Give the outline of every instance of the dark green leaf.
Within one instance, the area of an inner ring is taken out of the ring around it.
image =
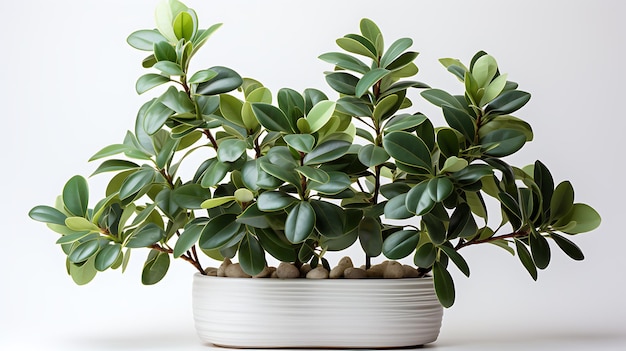
[[[79,263],[85,261],[98,252],[100,245],[98,240],[90,240],[79,244],[72,250],[68,256],[69,261],[73,263]]]
[[[449,196],[451,195],[454,190],[454,186],[450,179],[446,177],[437,177],[431,179],[428,183],[427,191],[428,191],[430,197],[436,202],[441,202]]]
[[[545,237],[533,230],[533,231],[529,237],[529,241],[533,260],[538,269],[545,269],[548,265],[550,261],[551,255],[549,245]]]
[[[444,243],[446,239],[446,229],[444,223],[437,217],[431,213],[423,215],[422,219],[426,227],[428,235],[433,243],[436,245],[440,245]]]
[[[329,140],[318,145],[308,154],[303,158],[304,165],[313,165],[326,163],[337,159],[345,154],[349,150],[351,143],[341,140]]]
[[[416,130],[416,128],[427,120],[427,117],[420,113],[414,115],[410,114],[402,114],[394,116],[388,120],[384,128],[385,133],[396,131],[403,131],[410,132]]]
[[[259,209],[257,203],[254,203],[246,208],[237,218],[237,222],[251,227],[264,229],[270,227],[270,224],[268,220],[268,214],[264,212]]]
[[[206,96],[211,95],[216,95],[226,93],[236,89],[242,85],[243,80],[239,74],[231,69],[219,66],[215,66],[208,69],[217,73],[217,75],[209,80],[202,83],[198,84],[196,91],[197,94]]]
[[[409,38],[400,38],[391,44],[382,57],[380,61],[380,66],[385,68],[413,44],[413,40]]]
[[[315,143],[315,137],[309,134],[291,134],[283,136],[283,138],[288,145],[298,151],[304,153],[308,153],[312,150]]]
[[[391,72],[389,70],[382,68],[375,68],[364,74],[362,78],[358,82],[355,87],[355,91],[354,95],[359,98],[368,91],[367,90]]]
[[[190,183],[177,187],[173,190],[171,195],[174,202],[179,206],[183,208],[190,209],[198,209],[202,208],[201,205],[204,201],[210,198],[210,192],[199,184],[194,183]]]
[[[119,160],[113,159],[115,160],[107,160],[102,163],[92,174],[92,176],[98,174],[105,172],[121,171],[135,168],[139,168],[139,165],[133,162],[124,160]]]
[[[216,159],[212,159],[212,161],[207,168],[204,173],[201,179],[201,187],[208,188],[214,186],[220,182],[226,175],[230,167],[229,164],[221,162]]]
[[[432,243],[425,243],[419,247],[416,252],[414,256],[414,264],[418,267],[423,268],[427,268],[431,267],[434,263],[436,259],[437,255],[437,251],[435,247]]]
[[[130,248],[137,248],[148,247],[158,242],[163,239],[165,235],[164,230],[157,225],[153,223],[149,223],[142,227],[135,230],[128,239],[124,246]]]
[[[155,249],[151,250],[145,263],[142,272],[142,283],[145,285],[151,285],[155,284],[161,280],[165,275],[169,269],[170,261],[169,254],[165,252],[161,252]]]
[[[538,272],[530,253],[524,244],[519,240],[515,238],[515,242],[518,256],[523,265],[528,272],[535,281],[537,280]]]
[[[318,58],[324,61],[335,65],[341,68],[349,70],[363,74],[364,74],[371,69],[358,59],[352,56],[343,53],[331,52],[320,55]]]
[[[382,147],[371,144],[364,145],[359,151],[358,156],[361,163],[368,167],[373,167],[384,163],[389,159],[389,155]]]
[[[103,271],[113,266],[116,261],[120,258],[122,248],[120,244],[116,243],[104,246],[97,254],[94,264],[96,269],[99,271]]]
[[[120,188],[119,195],[120,199],[123,200],[128,198],[134,195],[140,191],[145,187],[149,186],[155,178],[155,170],[148,168],[141,168],[141,169],[133,173],[125,179]]]
[[[399,131],[395,131],[385,135],[383,139],[383,146],[390,156],[398,161],[408,165],[420,168],[423,168],[430,171],[432,167],[431,162],[430,150],[423,140],[416,136],[407,132]]]
[[[361,221],[358,226],[358,235],[361,246],[366,255],[373,257],[375,257],[381,254],[383,245],[383,241],[381,225],[377,219],[370,217],[364,217]]]
[[[452,261],[459,269],[465,276],[470,277],[470,270],[468,265],[466,261],[454,248],[444,245],[440,246],[440,248]]]
[[[175,112],[157,100],[150,106],[146,112],[143,122],[143,128],[146,133],[150,135],[153,135],[159,131],[167,121]]]
[[[81,217],[86,217],[89,198],[89,190],[87,182],[85,178],[77,175],[72,177],[65,185],[62,192],[63,202],[67,210],[73,215]]]
[[[291,133],[295,132],[290,120],[282,111],[273,105],[262,103],[251,103],[252,109],[260,124],[269,130],[272,131],[287,133]]]
[[[447,238],[450,240],[454,239],[458,237],[465,238],[471,237],[476,234],[478,228],[474,219],[471,213],[470,208],[466,203],[460,203],[451,215],[448,230]]]
[[[471,164],[459,171],[453,173],[452,176],[457,182],[470,184],[478,181],[482,178],[486,176],[493,175],[493,171],[491,167],[487,165],[479,164]]]
[[[268,191],[261,193],[258,197],[257,203],[260,210],[268,212],[282,210],[292,205],[297,199],[285,193],[277,191]]]
[[[485,135],[480,141],[485,150],[485,154],[498,157],[502,157],[510,155],[516,152],[523,147],[526,142],[526,136],[520,131],[512,129],[498,129]]]
[[[332,238],[342,236],[345,222],[345,214],[341,207],[329,202],[323,201],[312,200],[311,204],[315,212],[316,223],[315,226],[317,230],[321,235]]]
[[[193,220],[186,225],[182,233],[178,238],[175,245],[173,252],[174,258],[178,258],[182,255],[194,245],[196,244],[206,224],[207,220],[203,218]]]
[[[67,216],[58,210],[52,207],[48,206],[41,205],[35,207],[29,211],[29,217],[34,220],[46,223],[58,224],[64,226]]]
[[[294,262],[297,258],[296,250],[291,246],[284,236],[280,237],[277,233],[272,230],[260,229],[256,228],[255,231],[257,237],[265,251],[266,251],[275,258],[283,262]]]
[[[435,201],[431,197],[428,191],[428,181],[423,181],[415,186],[408,192],[406,197],[405,204],[408,210],[413,213],[419,216],[427,213],[431,211],[435,204]]]
[[[324,184],[329,182],[330,178],[328,174],[324,171],[318,168],[307,166],[301,166],[295,168],[296,171],[309,180],[319,183]]]
[[[395,260],[401,259],[406,257],[415,251],[420,237],[420,232],[413,230],[401,230],[392,234],[383,241],[382,251],[385,256],[390,259]]]
[[[268,174],[281,180],[296,186],[300,186],[300,177],[298,173],[293,169],[289,167],[284,167],[284,165],[277,165],[266,161],[260,163],[261,169]],[[258,184],[262,187],[264,186],[260,183],[261,179],[260,178]]]
[[[466,107],[461,104],[456,98],[447,92],[439,89],[427,89],[420,93],[422,97],[436,106],[441,107],[444,105],[448,105],[456,109],[460,110],[464,110]]]
[[[446,308],[450,307],[454,304],[455,296],[455,289],[452,277],[447,270],[441,263],[435,262],[433,269],[434,282],[436,294],[441,304]]]
[[[490,103],[485,109],[488,114],[492,114],[505,115],[510,114],[516,111],[525,105],[530,99],[531,95],[526,92],[518,90],[511,90],[504,92]]]
[[[310,203],[306,201],[301,201],[292,208],[287,217],[285,224],[285,234],[287,238],[291,243],[296,244],[302,243],[310,236],[314,229],[316,220],[315,213]]]
[[[456,130],[465,136],[467,140],[473,141],[474,139],[476,129],[474,119],[464,110],[459,109],[446,105],[442,106],[444,117],[446,121],[450,127]]]
[[[238,260],[244,272],[250,275],[256,275],[262,272],[266,265],[265,252],[257,239],[254,236],[247,234],[241,243],[238,253]]]
[[[442,128],[437,131],[437,144],[442,154],[447,157],[458,156],[460,149],[460,142],[458,137],[456,133],[451,129],[446,128]]]
[[[341,94],[343,94],[351,96],[356,95],[356,87],[359,82],[359,78],[355,77],[355,76],[348,73],[342,72],[332,72],[334,73],[327,74],[325,78],[329,86],[333,89]]]
[[[574,243],[568,239],[555,233],[551,233],[550,236],[556,243],[559,247],[564,252],[571,258],[575,260],[584,260],[584,255],[581,249]]]
[[[391,71],[396,71],[408,65],[415,60],[415,59],[418,55],[418,53],[417,52],[407,51],[402,54],[392,62],[386,66],[387,69]]]
[[[401,194],[392,198],[385,204],[384,208],[384,212],[385,218],[390,219],[407,219],[412,217],[414,215],[407,208],[406,204],[406,200],[407,194]]]
[[[308,184],[308,188],[316,191],[320,193],[330,195],[334,195],[339,193],[347,189],[351,183],[351,178],[344,173],[336,171],[326,171],[329,177],[329,181],[325,183],[311,182],[313,183]]]
[[[237,217],[233,214],[223,214],[215,217],[211,218],[202,231],[199,241],[199,245],[202,249],[206,249],[208,250],[221,248],[235,238],[240,231],[241,224],[236,221]]]

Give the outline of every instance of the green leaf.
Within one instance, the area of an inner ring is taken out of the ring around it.
[[[518,256],[523,265],[528,272],[536,282],[538,275],[537,269],[533,260],[530,253],[524,244],[519,240],[515,239],[516,248]]]
[[[433,244],[438,245],[443,244],[446,240],[446,229],[444,223],[437,217],[431,213],[423,215],[422,219],[425,225],[426,225],[427,233],[431,240]]]
[[[337,159],[345,154],[349,150],[351,143],[346,141],[340,140],[329,140],[318,145],[308,154],[304,157],[303,161],[304,165],[313,165],[326,163]]]
[[[532,256],[536,266],[540,269],[544,269],[549,265],[551,255],[549,245],[545,237],[533,230],[533,232],[529,236],[529,240]]]
[[[297,260],[297,254],[293,247],[289,243],[284,236],[280,236],[272,230],[260,229],[254,229],[255,232],[260,243],[264,250],[277,259],[283,262],[293,262]]]
[[[283,136],[284,141],[291,147],[300,152],[308,153],[312,150],[315,143],[315,137],[309,134],[291,134]]]
[[[461,104],[456,98],[447,92],[443,90],[439,89],[428,89],[421,92],[420,94],[422,97],[436,106],[441,107],[444,105],[447,105],[456,109],[460,110],[464,110],[466,107]]]
[[[271,131],[287,133],[294,133],[295,131],[288,117],[279,109],[275,106],[263,103],[254,103],[251,104],[253,112],[260,124],[264,126],[267,129]]]
[[[482,137],[480,141],[487,155],[498,157],[502,157],[510,155],[516,152],[523,147],[526,142],[526,137],[522,131],[511,129],[499,129],[491,132]]]
[[[167,272],[169,268],[170,262],[169,254],[165,252],[161,252],[155,249],[151,250],[145,263],[142,272],[142,284],[147,285],[152,285],[158,283],[164,277]]]
[[[82,217],[66,217],[64,225],[70,229],[74,231],[82,231],[99,232],[100,228],[91,222],[87,219]]]
[[[590,231],[595,229],[599,226],[601,222],[601,218],[597,211],[588,205],[579,203],[573,204],[573,206],[570,211],[566,216],[567,222],[575,222],[575,225],[562,230],[564,232],[570,234],[577,234]]]
[[[191,40],[195,34],[194,22],[191,14],[187,12],[180,12],[175,18],[172,25],[174,32],[178,40],[183,39],[187,41],[191,41]]]
[[[482,98],[481,99],[479,104],[481,107],[490,102],[498,96],[504,89],[506,85],[507,79],[507,74],[502,74],[494,79],[486,88]]]
[[[269,212],[277,211],[285,209],[293,204],[297,199],[285,193],[277,191],[268,191],[261,193],[258,197],[257,203],[260,210],[264,211]]]
[[[489,121],[488,123],[482,125],[478,133],[480,138],[496,130],[505,129],[509,129],[516,130],[524,134],[527,142],[533,140],[533,134],[532,127],[526,122],[514,116],[505,115],[503,116],[497,116]]]
[[[219,147],[217,153],[218,160],[221,162],[234,162],[238,160],[246,151],[247,145],[244,140],[236,139],[227,139],[220,142]]]
[[[137,168],[139,168],[139,165],[133,162],[124,160],[106,160],[93,172],[91,176],[102,173],[107,172],[111,172],[127,170]]]
[[[486,176],[493,175],[493,170],[490,166],[481,164],[471,164],[461,170],[456,172],[452,174],[453,178],[458,182],[463,183],[474,183],[478,181],[482,178]]]
[[[94,278],[97,273],[97,271],[94,266],[95,256],[91,256],[93,257],[86,262],[82,264],[75,264],[68,261],[69,273],[74,282],[79,285],[84,285],[90,282]]]
[[[333,52],[321,54],[318,58],[324,61],[332,64],[341,68],[363,74],[364,74],[371,69],[358,59],[352,56],[343,53]]]
[[[349,52],[365,56],[377,60],[377,54],[375,49],[372,43],[368,39],[364,38],[360,41],[354,38],[347,37],[343,37],[336,40],[337,45],[343,49]]]
[[[412,63],[419,54],[420,53],[409,51],[402,54],[396,59],[388,65],[387,64],[386,68],[391,71],[395,71],[399,70]]]
[[[311,204],[315,212],[316,223],[315,226],[318,232],[325,237],[334,238],[344,235],[343,229],[346,221],[344,210],[340,207],[332,203],[324,201],[311,200]]]
[[[210,198],[210,192],[199,184],[194,183],[190,183],[174,188],[171,195],[171,199],[179,206],[183,208],[190,209],[199,209],[204,207],[200,206],[204,203],[203,202]]]
[[[399,131],[394,131],[385,135],[383,139],[383,146],[390,156],[398,161],[408,165],[420,168],[423,168],[429,171],[432,169],[430,151],[422,139],[407,132]]]
[[[464,275],[468,277],[470,276],[470,270],[468,265],[466,261],[454,248],[444,245],[440,246],[440,248],[451,261],[455,264]]]
[[[473,141],[475,133],[475,124],[473,119],[466,111],[452,107],[448,105],[444,105],[442,106],[444,117],[446,121],[450,127],[456,130],[466,137],[467,140]]]
[[[199,241],[200,248],[208,250],[221,248],[235,238],[240,231],[242,225],[236,221],[236,214],[222,214],[215,217],[211,218],[202,231]]]
[[[285,222],[285,235],[290,242],[294,244],[298,244],[303,242],[310,236],[314,229],[316,220],[315,213],[311,205],[308,201],[301,201],[293,207],[289,213]]]
[[[300,166],[295,168],[296,171],[309,180],[322,184],[326,183],[330,181],[330,176],[324,171],[318,168],[307,166]]]
[[[584,260],[584,255],[581,249],[574,243],[568,239],[555,233],[550,233],[550,237],[554,240],[561,250],[567,254],[571,258],[575,260]]]
[[[373,257],[380,255],[382,251],[383,245],[382,229],[380,224],[378,220],[374,218],[370,217],[364,217],[361,221],[358,226],[358,235],[361,246],[366,255]]]
[[[452,173],[460,171],[466,167],[468,166],[468,161],[464,159],[459,158],[455,156],[450,156],[452,157],[447,158],[441,170],[439,171],[442,173],[450,172]]]
[[[237,222],[251,227],[263,229],[270,227],[270,224],[267,213],[260,211],[257,204],[253,203],[246,208],[237,218]]]
[[[215,66],[208,69],[217,73],[214,77],[197,85],[196,92],[197,94],[206,96],[215,95],[226,93],[236,89],[242,85],[243,81],[242,77],[232,69],[220,66]]]
[[[384,130],[385,133],[396,131],[412,131],[427,120],[427,117],[420,113],[414,115],[410,114],[402,114],[391,117],[385,125]]]
[[[81,243],[72,250],[68,256],[69,261],[73,263],[79,263],[85,261],[97,253],[100,245],[98,240],[89,240]]]
[[[198,49],[204,45],[204,44],[213,33],[222,26],[222,23],[218,23],[210,26],[208,29],[204,30],[198,30],[193,40],[193,49],[192,53],[195,53]]]
[[[315,106],[314,105],[307,115],[306,118],[310,128],[310,133],[316,132],[324,126],[329,121],[333,114],[335,110],[336,104],[334,101],[327,101],[318,102]]]
[[[120,188],[119,192],[119,196],[122,201],[134,195],[149,185],[154,181],[155,177],[155,171],[150,168],[141,168],[141,169],[133,173],[125,179]]]
[[[552,222],[557,222],[567,216],[571,211],[573,207],[574,195],[574,189],[569,181],[565,181],[558,184],[556,188],[550,201],[550,211]],[[564,219],[565,224],[570,222]]]
[[[384,212],[385,218],[390,219],[407,219],[412,217],[414,215],[406,208],[406,200],[407,194],[401,194],[392,198],[385,204],[384,208]]]
[[[495,99],[484,109],[487,114],[492,114],[505,115],[510,114],[518,110],[526,104],[530,99],[531,95],[526,92],[518,90],[510,90],[503,93]]]
[[[173,253],[174,258],[178,258],[182,255],[194,245],[196,244],[203,230],[207,220],[203,218],[199,218],[190,222],[185,225],[183,232],[177,240],[174,248]]]
[[[65,185],[62,193],[63,203],[66,209],[74,216],[85,217],[87,213],[89,194],[89,190],[87,182],[84,177],[76,175],[71,178]]]
[[[308,184],[308,188],[316,191],[323,194],[330,195],[334,195],[339,193],[347,189],[350,185],[352,181],[346,174],[341,172],[335,171],[326,171],[329,177],[329,181],[325,183],[311,182],[313,183]]]
[[[454,304],[455,296],[455,289],[452,277],[445,267],[439,262],[435,262],[433,269],[434,283],[437,296],[442,306],[447,308],[452,306]]]
[[[476,233],[478,229],[474,218],[471,213],[470,207],[465,203],[459,203],[450,218],[447,237],[449,241],[458,237],[465,238],[473,237]]]
[[[266,265],[265,252],[257,239],[254,236],[247,234],[241,243],[238,253],[238,260],[244,272],[253,276],[262,272]]]
[[[138,94],[142,94],[153,88],[168,82],[171,81],[169,77],[160,74],[150,73],[142,76],[137,80],[135,87]]]
[[[420,236],[418,231],[412,230],[400,230],[392,234],[383,241],[382,252],[388,259],[396,260],[404,258],[411,254],[416,249]]]
[[[149,107],[144,118],[143,123],[143,128],[146,133],[150,135],[153,135],[159,131],[170,117],[174,114],[174,111],[159,101],[157,100]]]
[[[185,74],[180,65],[176,63],[168,61],[159,61],[153,65],[154,68],[159,70],[163,73],[168,76],[181,76],[185,75]]]
[[[359,82],[359,78],[355,77],[355,76],[348,73],[342,72],[332,72],[334,73],[327,74],[325,78],[329,86],[333,89],[341,94],[352,96],[356,94],[356,86]]]
[[[207,70],[202,70],[198,71],[191,76],[188,80],[188,84],[197,84],[209,81],[210,80],[217,76],[217,72],[214,71],[209,69],[205,69]]]
[[[223,117],[229,121],[238,125],[239,126],[244,126],[242,115],[243,102],[237,98],[231,95],[225,94],[220,94],[220,111]]]
[[[432,243],[427,242],[420,246],[417,250],[414,256],[414,263],[417,267],[424,268],[428,268],[432,266],[436,260],[437,255],[437,251],[435,247]]]
[[[155,43],[163,41],[168,41],[156,30],[139,30],[130,34],[127,40],[128,44],[134,48],[139,50],[146,51],[153,51]]]
[[[104,246],[97,254],[94,263],[95,268],[99,271],[103,271],[109,268],[114,265],[119,258],[121,254],[121,245],[117,243],[114,243],[109,245]]]
[[[498,70],[498,66],[496,60],[492,56],[488,55],[482,55],[475,61],[471,67],[473,77],[480,88],[485,88],[492,80],[495,76]]]
[[[428,183],[427,191],[428,191],[430,197],[436,202],[441,202],[446,199],[450,195],[451,195],[454,190],[454,186],[450,179],[446,177],[437,177],[431,179]]]
[[[41,205],[40,206],[36,206],[29,211],[29,217],[32,219],[40,222],[49,223],[60,225],[65,225],[65,220],[67,216],[55,208],[49,206]]]
[[[385,68],[413,44],[412,39],[408,38],[400,38],[391,44],[387,50],[383,55],[380,61],[380,66]]]
[[[205,209],[209,209],[217,207],[230,202],[235,201],[235,197],[233,196],[227,196],[223,197],[220,197],[216,198],[208,199],[202,202],[201,207],[201,208]]]
[[[428,188],[429,181],[423,181],[415,186],[408,192],[406,197],[405,204],[408,210],[413,213],[419,216],[423,215],[431,211],[434,206],[436,202],[432,198],[429,193]]]
[[[378,40],[382,40],[382,34],[380,30],[376,24],[371,20],[366,18],[362,18],[360,22],[360,30],[362,35],[366,38],[373,43],[377,43]],[[376,51],[380,54],[382,51]]]
[[[355,86],[355,96],[360,98],[364,94],[368,91],[367,90],[377,83],[380,80],[392,72],[383,68],[376,68],[371,70],[365,74],[363,76]]]
[[[373,113],[374,120],[382,120],[390,116],[397,111],[400,106],[397,103],[399,99],[399,95],[394,94],[383,97],[375,106]]]
[[[137,248],[148,247],[160,241],[165,235],[164,230],[157,225],[153,223],[149,223],[142,227],[135,230],[129,237],[126,242],[124,246],[130,248]]]
[[[207,168],[201,180],[201,187],[208,188],[216,185],[224,178],[228,172],[230,168],[229,164],[221,162],[217,159],[213,159],[211,163]]]
[[[371,144],[367,144],[360,149],[358,153],[358,158],[360,162],[364,165],[368,167],[373,167],[382,164],[388,160],[390,156],[382,147]]]

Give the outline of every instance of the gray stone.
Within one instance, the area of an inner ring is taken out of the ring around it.
[[[212,267],[207,267],[205,270],[205,274],[208,276],[217,276],[218,268]]]
[[[226,277],[235,278],[251,278],[251,275],[248,274],[244,272],[239,263],[235,263],[237,264],[233,264],[226,266],[225,271]]]
[[[365,270],[358,268],[350,267],[345,270],[343,276],[347,279],[363,279],[368,277],[367,273]]]
[[[402,265],[398,262],[394,261],[390,261],[386,266],[384,272],[383,277],[387,279],[396,279],[403,278],[404,274],[404,269]]]
[[[300,273],[299,269],[292,264],[283,262],[281,262],[277,268],[276,273],[278,278],[283,279],[291,279],[298,278],[300,277]]]
[[[319,266],[307,273],[306,278],[309,279],[327,279],[329,276],[329,272],[323,266]]]
[[[420,277],[420,274],[417,269],[408,265],[403,265],[404,276],[402,277],[407,278],[416,278]]]

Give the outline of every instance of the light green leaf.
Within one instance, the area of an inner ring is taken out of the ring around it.
[[[237,98],[231,95],[225,94],[220,94],[220,111],[223,117],[227,119],[227,120],[240,126],[244,126],[242,116],[242,112],[243,102]]]
[[[364,165],[368,167],[373,167],[382,164],[388,160],[390,156],[382,147],[371,144],[364,145],[359,151],[358,154],[359,161]]]
[[[336,40],[337,45],[343,49],[349,52],[365,56],[377,60],[377,56],[375,48],[371,42],[365,44],[364,46],[365,41],[359,41],[353,38],[343,37]]]
[[[459,158],[455,156],[450,156],[452,157],[447,158],[441,170],[442,173],[449,172],[456,172],[461,170],[468,166],[468,161],[464,159]]]
[[[188,84],[197,84],[205,82],[210,80],[217,76],[217,72],[216,72],[212,70],[208,69],[206,70],[202,70],[195,73],[188,79]]]
[[[476,81],[479,88],[485,88],[492,80],[497,72],[498,68],[497,62],[492,56],[488,55],[483,55],[477,59],[473,65],[471,74]]]
[[[194,22],[193,18],[191,14],[187,12],[180,12],[175,18],[172,24],[175,36],[176,35],[177,40],[184,39],[187,41],[191,41],[191,40],[195,34],[195,29]]]
[[[400,38],[391,44],[387,50],[383,55],[380,61],[380,67],[385,68],[406,50],[410,47],[413,43],[412,39],[408,38]]]
[[[334,101],[330,101],[326,100],[317,103],[309,112],[306,117],[310,129],[310,133],[316,132],[320,129],[329,121],[333,114],[335,110],[336,104]]]
[[[352,56],[343,53],[331,52],[320,55],[318,58],[324,61],[335,65],[344,69],[353,71],[359,73],[364,74],[371,69],[358,59]]]
[[[137,80],[136,85],[136,91],[138,94],[142,94],[153,88],[168,82],[171,81],[169,77],[160,74],[150,73],[142,76]]]
[[[79,285],[84,285],[90,282],[94,278],[97,273],[97,271],[94,265],[95,260],[95,256],[93,256],[86,262],[79,265],[68,261],[69,273],[74,282]]]
[[[398,95],[393,94],[385,97],[377,103],[374,109],[373,113],[373,117],[377,120],[381,120],[387,117],[396,112],[398,108],[397,105],[398,99]]]
[[[150,168],[143,168],[128,176],[123,182],[120,188],[119,192],[119,196],[121,200],[123,200],[133,196],[140,191],[151,184],[155,178],[155,170]]]
[[[214,208],[233,201],[235,200],[235,196],[223,196],[225,197],[220,197],[216,198],[208,199],[202,202],[201,207],[201,208],[205,209],[209,209]]]
[[[601,222],[601,218],[597,211],[588,205],[580,203],[575,203],[568,214],[566,215],[567,221],[572,222],[576,222],[574,226],[563,230],[563,232],[570,234],[577,234],[587,232],[595,229],[599,226]]]
[[[494,99],[502,92],[505,87],[507,80],[507,74],[502,74],[494,79],[486,88],[482,98],[481,97],[480,106],[481,107],[489,103]]]
[[[134,48],[139,50],[146,51],[152,51],[155,43],[167,40],[156,30],[138,30],[129,35],[127,39],[128,44]]]
[[[315,137],[309,134],[291,134],[283,136],[283,138],[288,145],[298,151],[304,153],[308,153],[312,150],[315,143]]]
[[[76,231],[81,231],[100,232],[100,228],[96,225],[85,218],[81,217],[67,217],[64,224],[70,229]]]

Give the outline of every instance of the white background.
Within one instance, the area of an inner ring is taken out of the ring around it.
[[[202,28],[217,22],[225,23],[200,52],[193,70],[222,64],[259,80],[272,89],[317,87],[336,97],[324,82],[323,71],[332,68],[315,57],[327,51],[338,51],[334,39],[358,30],[358,20],[367,16],[382,28],[387,44],[405,35],[414,39],[420,81],[458,93],[463,90],[455,78],[436,61],[441,57],[456,57],[467,63],[475,52],[483,49],[496,57],[503,72],[534,96],[516,115],[532,123],[536,138],[509,161],[522,166],[540,158],[551,170],[557,182],[568,178],[575,185],[577,201],[592,204],[604,218],[600,229],[574,238],[586,254],[584,262],[573,262],[555,248],[551,265],[533,282],[516,258],[493,246],[467,248],[465,254],[473,272],[470,280],[456,272],[457,304],[445,312],[441,338],[428,348],[446,350],[545,350],[549,349],[616,350],[626,346],[626,288],[624,264],[623,198],[625,108],[626,26],[622,18],[626,8],[620,1],[228,1],[187,0],[187,4],[198,11]],[[104,146],[122,141],[126,129],[133,129],[136,110],[148,98],[134,93],[134,80],[145,72],[139,65],[145,54],[127,46],[124,39],[134,30],[153,27],[154,0],[129,1],[28,0],[3,2],[0,29],[3,47],[0,59],[3,167],[1,173],[3,188],[0,305],[0,350],[206,349],[195,336],[190,309],[191,267],[184,262],[173,262],[169,276],[156,286],[144,287],[139,280],[145,253],[135,255],[125,276],[114,270],[98,275],[91,284],[78,288],[65,273],[64,256],[55,244],[56,235],[27,217],[28,210],[37,204],[51,204],[67,179],[75,174],[89,175],[97,165],[86,163],[90,156]],[[444,122],[437,111],[414,94],[414,110],[424,111],[438,126]],[[94,197],[102,194],[107,175],[92,178]]]

